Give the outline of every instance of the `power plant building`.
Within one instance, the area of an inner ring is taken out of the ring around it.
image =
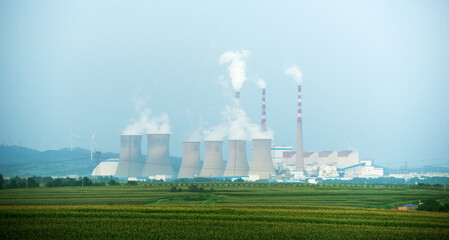
[[[250,176],[254,175],[258,175],[260,179],[269,179],[276,174],[273,164],[271,153],[270,148],[271,150],[271,139],[253,139],[253,149],[252,160],[250,165],[249,174]]]
[[[174,173],[169,156],[169,142],[170,134],[147,134],[148,143],[148,147],[147,158],[141,176],[146,177],[160,175],[164,175],[174,177]]]
[[[201,170],[200,177],[222,177],[224,172],[224,163],[223,159],[222,148],[223,142],[221,141],[206,141],[204,142],[205,146],[205,153],[203,165]]]
[[[201,170],[201,166],[202,166],[200,158],[200,142],[183,142],[183,156],[181,166],[178,174],[178,178],[192,178],[200,176]]]
[[[114,176],[116,172],[119,161],[119,159],[108,159],[106,160],[101,162],[96,166],[91,175],[92,176]]]
[[[123,178],[134,177],[138,177],[141,175],[144,164],[141,154],[141,145],[142,135],[121,135],[120,138],[121,145],[120,152],[120,156],[117,168],[115,173],[115,177]]]
[[[228,159],[226,167],[223,176],[227,177],[238,176],[248,176],[249,167],[247,159],[246,148],[246,140],[228,140]]]

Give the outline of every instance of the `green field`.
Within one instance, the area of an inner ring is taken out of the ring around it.
[[[204,185],[205,189],[215,188],[213,192],[187,192],[187,186],[182,186],[183,192],[170,192],[171,185],[160,185],[128,187],[123,186],[111,187],[77,187],[18,189],[0,190],[0,239],[7,239],[142,239],[336,239],[449,239],[449,213],[413,211],[409,212],[386,210],[390,207],[401,203],[412,202],[428,198],[449,199],[449,193],[440,190],[410,189],[406,187],[392,187],[320,186],[288,185],[266,186],[259,185],[219,186]]]
[[[200,204],[196,201],[178,201],[189,196],[194,198],[200,195],[205,195],[217,205],[263,205],[296,205],[319,206],[337,206],[386,209],[402,203],[415,202],[428,198],[449,199],[449,193],[441,190],[411,189],[404,187],[377,187],[333,186],[303,186],[279,185],[275,186],[253,185],[230,186],[218,185],[202,185],[206,191],[213,187],[214,192],[206,193],[196,193],[187,191],[187,185],[177,186],[185,191],[179,192],[170,192],[171,185],[161,184],[162,185],[127,187],[123,186],[95,187],[75,187],[18,189],[6,189],[0,190],[0,205],[143,205],[164,202],[169,205],[187,204],[191,205]]]

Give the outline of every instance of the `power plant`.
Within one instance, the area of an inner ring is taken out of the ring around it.
[[[303,173],[304,169],[304,165],[303,146],[302,123],[302,108],[301,89],[301,85],[298,85],[298,102],[297,123],[297,127],[296,152],[296,171],[301,172]]]
[[[192,178],[200,176],[202,164],[201,165],[200,154],[200,142],[183,142],[183,154],[181,166],[178,174],[178,178]]]
[[[251,165],[249,171],[249,175],[258,175],[260,179],[268,179],[276,174],[273,163],[271,153],[271,139],[253,139],[253,152]]]
[[[120,156],[119,160],[115,174],[116,177],[136,177],[141,176],[142,170],[144,163],[142,159],[141,152],[141,145],[142,135],[121,135],[120,138],[121,147],[120,150]]]
[[[358,151],[335,151],[303,152],[302,106],[302,72],[295,66],[286,69],[285,74],[293,77],[297,84],[296,151],[290,146],[272,146],[272,134],[271,129],[267,129],[266,102],[266,84],[261,78],[257,83],[261,91],[261,119],[260,126],[251,123],[240,103],[240,90],[246,78],[244,71],[244,63],[241,58],[245,56],[246,52],[223,55],[220,63],[232,63],[228,70],[232,79],[232,84],[235,91],[235,108],[228,108],[226,113],[227,122],[212,129],[210,137],[204,137],[208,139],[212,139],[216,141],[204,141],[204,161],[201,162],[200,141],[186,141],[182,143],[183,151],[179,172],[175,175],[169,155],[169,143],[170,135],[164,132],[170,132],[168,124],[156,128],[147,126],[132,125],[126,130],[157,129],[157,133],[147,134],[148,150],[145,163],[141,155],[142,131],[135,134],[125,134],[120,137],[121,145],[119,161],[113,159],[99,163],[92,175],[100,176],[112,174],[120,178],[160,179],[173,178],[228,178],[233,179],[240,178],[251,181],[284,177],[291,179],[303,180],[307,177],[336,178],[344,175],[349,176],[379,176],[383,174],[383,170],[373,166],[370,160],[359,161]],[[248,164],[247,151],[247,141],[252,141],[252,160]],[[223,157],[223,140],[228,138],[226,167]]]
[[[247,176],[249,169],[247,158],[246,149],[246,140],[228,140],[228,159],[225,171],[223,176],[227,177],[240,176]]]
[[[141,176],[145,177],[149,176],[164,175],[174,177],[174,173],[172,167],[169,156],[169,142],[170,134],[147,134],[148,144],[148,149],[146,161]]]
[[[206,141],[204,142],[205,146],[205,155],[202,169],[200,175],[202,177],[222,177],[224,172],[224,163],[222,153],[222,148],[223,142],[221,141]]]

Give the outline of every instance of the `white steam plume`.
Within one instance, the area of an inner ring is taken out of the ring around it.
[[[263,139],[273,139],[274,134],[271,129],[267,129],[267,131],[262,131],[260,125],[252,123],[247,114],[242,108],[236,107],[231,107],[227,106],[225,110],[221,113],[224,118],[224,123],[217,126],[211,128],[203,132],[205,141],[222,141],[226,136],[230,140],[240,140]]]
[[[297,84],[300,85],[302,84],[302,73],[296,65],[293,65],[285,70],[284,73],[288,76],[289,76],[293,77]]]
[[[243,60],[243,58],[249,55],[249,51],[245,50],[240,50],[242,51],[230,51],[226,52],[221,56],[219,60],[219,64],[224,64],[229,63],[228,70],[229,75],[232,81],[232,85],[235,91],[240,91],[244,83],[247,79],[245,72],[245,63]]]
[[[143,101],[136,100],[136,104],[135,109],[140,115],[139,120],[130,119],[130,124],[123,130],[122,135],[132,135],[155,134],[170,134],[170,125],[168,115],[164,113],[159,116],[152,117],[151,114],[152,114],[151,110],[147,107]]]
[[[262,89],[266,89],[266,84],[264,80],[260,78],[259,79],[257,82],[257,86]]]

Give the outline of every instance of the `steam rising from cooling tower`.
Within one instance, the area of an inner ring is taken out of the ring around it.
[[[142,135],[150,133],[153,134],[170,134],[170,125],[168,116],[165,114],[161,114],[160,116],[156,116],[152,117],[152,113],[150,109],[146,106],[144,102],[138,99],[135,104],[136,104],[135,109],[140,115],[138,120],[132,119],[130,120],[131,122],[124,130],[122,134],[125,135]]]
[[[202,177],[222,177],[223,175],[224,169],[224,165],[222,153],[222,148],[223,142],[221,141],[205,141],[205,154],[203,166],[200,175]]]
[[[120,138],[121,145],[120,152],[120,157],[116,172],[114,177],[137,177],[141,175],[142,169],[144,165],[141,154],[141,145],[142,135],[121,135]]]
[[[299,171],[304,171],[304,165],[303,146],[302,123],[302,91],[301,87],[302,81],[302,72],[295,66],[291,66],[293,67],[288,68],[285,70],[285,74],[289,76],[292,76],[298,85],[298,99],[297,122],[297,135],[296,156],[296,170]]]
[[[272,130],[268,128],[265,132],[262,130],[260,125],[251,122],[245,111],[241,108],[237,107],[233,107],[227,106],[225,110],[221,114],[223,118],[223,122],[220,124],[204,131],[203,133],[205,141],[220,141],[227,137],[232,140],[240,140],[263,139],[272,139],[274,134]]]
[[[183,142],[183,156],[181,166],[178,174],[178,178],[191,178],[199,176],[201,171],[200,150],[200,142]]]
[[[169,156],[169,140],[170,134],[148,134],[148,150],[146,162],[142,172],[142,176],[146,177],[148,176],[165,175],[174,177],[174,175]]]
[[[208,141],[221,141],[227,137],[233,140],[249,140],[255,138],[273,138],[273,131],[271,130],[263,131],[259,125],[252,123],[247,114],[241,107],[239,103],[240,90],[247,78],[245,72],[245,63],[243,58],[249,55],[249,51],[243,50],[241,51],[232,51],[226,52],[220,57],[219,62],[221,64],[229,63],[228,72],[231,79],[233,88],[236,92],[236,105],[231,107],[227,106],[221,114],[223,117],[223,122],[216,126],[209,128],[203,132],[204,139]],[[258,85],[264,87],[265,87],[265,82],[260,78]]]

